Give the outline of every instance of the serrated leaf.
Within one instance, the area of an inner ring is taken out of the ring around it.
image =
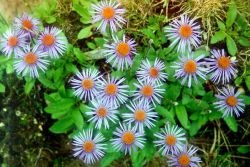
[[[224,31],[217,31],[219,32],[214,32],[216,33],[212,36],[211,40],[211,44],[214,44],[225,39],[226,35]]]
[[[185,129],[189,129],[190,128],[190,124],[188,120],[188,115],[186,109],[183,105],[179,105],[175,107],[175,110],[177,117],[181,124]]]
[[[229,7],[226,18],[226,27],[228,28],[232,26],[232,25],[235,21],[237,14],[237,7],[235,3],[231,3],[229,6]]]
[[[92,25],[87,27],[86,27],[81,30],[78,34],[78,37],[76,38],[81,39],[88,38],[89,37],[93,34],[91,30],[93,26]]]
[[[227,36],[226,39],[226,43],[228,51],[230,55],[235,56],[237,52],[237,47],[235,41],[229,36]]]
[[[238,125],[234,117],[228,117],[230,116],[226,117],[225,116],[224,120],[228,126],[230,130],[234,131],[232,132],[237,132],[238,130]]]

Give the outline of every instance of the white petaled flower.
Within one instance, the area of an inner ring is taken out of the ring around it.
[[[59,58],[59,56],[64,54],[66,52],[68,43],[67,40],[67,39],[60,29],[59,29],[55,27],[46,27],[43,32],[39,35],[37,42],[40,46],[43,49],[48,52],[49,56],[52,58]]]
[[[135,83],[134,84],[137,88],[136,92],[135,90],[134,93],[134,101],[138,100],[146,102],[152,102],[155,107],[155,102],[160,103],[161,101],[162,95],[160,94],[163,94],[165,90],[160,88],[162,87],[162,84],[153,83],[147,80],[148,81],[142,81],[138,80],[139,84]]]
[[[118,68],[118,70],[122,70],[131,66],[133,62],[132,61],[132,56],[136,54],[136,50],[135,48],[136,44],[134,40],[132,39],[126,40],[125,34],[122,40],[119,40],[118,37],[113,37],[114,42],[110,44],[106,44],[104,45],[105,49],[103,52],[105,57],[106,57],[108,63],[112,63],[112,66]]]
[[[89,101],[94,99],[98,94],[98,85],[102,84],[101,83],[100,78],[102,77],[96,69],[85,69],[81,71],[83,72],[77,72],[75,77],[71,80],[72,88],[75,89],[74,94],[82,100]]]
[[[138,80],[144,81],[145,80],[150,80],[151,82],[155,82],[159,83],[166,80],[167,78],[167,74],[163,71],[165,70],[165,66],[164,63],[157,58],[156,58],[153,65],[152,66],[148,59],[142,61],[142,63],[137,73]]]
[[[27,44],[26,41],[26,34],[21,34],[14,31],[10,29],[4,33],[2,38],[0,40],[0,47],[2,52],[3,52],[9,59],[12,54],[13,53],[16,58],[18,53],[22,48],[25,48]]]
[[[127,107],[131,112],[132,113],[125,113],[121,115],[124,117],[124,122],[126,122],[129,124],[134,124],[136,129],[139,129],[139,132],[142,133],[144,132],[144,126],[146,126],[148,128],[155,126],[154,123],[158,117],[156,112],[154,112],[152,107],[150,106],[148,102],[138,101],[136,102],[131,102],[131,104],[130,105],[126,105]]]
[[[126,24],[126,20],[121,16],[125,13],[125,9],[120,8],[120,3],[118,3],[112,0],[106,1],[108,0],[103,0],[99,3],[95,5],[93,3],[92,6],[92,10],[93,8],[92,15],[93,23],[100,22],[99,27],[98,25],[97,29],[101,29],[101,32],[105,32],[107,26],[109,26],[111,30],[111,32],[113,32],[117,31],[117,26],[120,28],[122,28],[122,24]]]
[[[178,151],[173,154],[175,155],[170,156],[167,162],[170,167],[200,167],[200,165],[201,159],[199,157],[195,156],[195,153],[199,150],[191,145],[191,146],[184,145],[181,150],[178,150]]]
[[[156,146],[160,147],[159,152],[162,152],[162,155],[166,156],[166,155],[170,154],[174,154],[178,152],[178,150],[181,150],[184,145],[186,141],[185,134],[182,128],[180,128],[176,125],[170,126],[172,125],[168,124],[161,130],[160,134],[159,132],[154,135],[155,136],[159,139],[153,142],[157,145]]]
[[[235,88],[233,87],[224,87],[220,90],[219,88],[218,90],[219,94],[215,95],[216,96],[218,101],[214,103],[215,107],[219,109],[219,110],[223,112],[223,117],[232,116],[235,114],[238,118],[242,112],[243,113],[244,113],[244,109],[245,105],[243,102],[243,99],[242,99],[238,97],[241,93],[241,92],[239,89],[235,94]]]
[[[78,157],[79,159],[83,160],[84,163],[88,164],[92,164],[99,160],[103,157],[105,153],[104,152],[106,144],[103,143],[105,139],[101,133],[97,133],[96,135],[93,135],[93,130],[89,129],[90,130],[83,131],[77,135],[73,137],[73,141],[72,143],[74,147],[73,150],[74,153],[73,154],[74,157]]]
[[[120,151],[125,152],[125,154],[129,153],[130,154],[133,152],[131,151],[136,151],[138,147],[139,148],[142,149],[144,146],[145,141],[144,134],[137,132],[135,127],[132,128],[130,123],[129,125],[120,124],[120,127],[117,127],[115,132],[113,133],[116,137],[115,139],[111,139],[112,144],[116,150]]]
[[[206,80],[206,75],[204,74],[206,71],[207,70],[203,67],[204,63],[204,62],[199,61],[203,58],[203,55],[198,56],[197,58],[193,58],[193,54],[191,52],[191,55],[188,54],[187,56],[181,55],[183,56],[179,57],[180,61],[179,62],[175,62],[173,66],[172,67],[176,69],[175,72],[175,76],[178,80],[178,78],[183,78],[181,83],[182,85],[185,84],[186,80],[188,83],[188,87],[191,87],[192,82],[192,78],[194,81],[196,85],[198,82],[198,77],[203,78],[201,79]]]
[[[181,15],[180,20],[176,19],[171,23],[170,22],[170,27],[165,28],[165,32],[169,34],[166,35],[173,41],[170,46],[175,46],[177,43],[177,51],[183,53],[187,50],[190,51],[193,49],[190,47],[194,46],[196,48],[200,45],[201,41],[201,31],[200,26],[197,21],[194,20],[196,19],[191,19],[186,15]]]
[[[18,56],[15,61],[14,63],[14,67],[18,74],[21,74],[21,72],[23,76],[27,74],[29,71],[29,75],[33,78],[35,78],[39,77],[38,69],[39,71],[40,69],[43,73],[46,70],[49,63],[49,61],[45,59],[48,57],[47,53],[40,49],[37,45],[32,48],[28,45],[22,50],[19,50],[18,54],[17,54]]]
[[[30,35],[31,36],[32,36],[38,33],[40,29],[39,27],[41,23],[39,20],[25,13],[24,14],[20,16],[15,18],[14,21],[13,26],[16,31],[22,33],[26,33]]]
[[[220,50],[215,50],[215,49],[211,51],[212,54],[212,58],[206,58],[206,64],[208,65],[208,69],[207,73],[212,73],[211,76],[211,80],[216,83],[218,83],[222,82],[222,84],[225,84],[229,82],[232,78],[236,77],[236,73],[237,71],[235,68],[236,62],[238,61],[234,60],[231,60],[229,56],[226,56],[224,49]]]
[[[110,77],[108,74],[107,80],[103,79],[102,80],[100,87],[99,85],[98,87],[100,91],[98,93],[98,97],[104,101],[105,102],[109,103],[112,107],[116,107],[123,103],[127,100],[128,96],[128,85],[124,85],[123,83],[125,80],[125,78],[118,79],[114,77]]]
[[[93,106],[94,107],[88,107],[92,110],[90,112],[86,112],[86,115],[92,116],[88,121],[92,122],[95,124],[95,128],[100,129],[104,124],[105,129],[109,129],[109,121],[113,122],[114,124],[118,119],[119,118],[115,115],[119,112],[118,111],[116,107],[112,107],[111,105],[100,100],[92,100],[91,102]]]

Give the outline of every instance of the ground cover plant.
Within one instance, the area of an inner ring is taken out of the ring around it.
[[[69,1],[54,0],[41,2],[38,6],[16,16],[8,23],[2,16],[1,21],[0,55],[1,129],[1,166],[152,166],[191,166],[245,166],[249,160],[249,107],[250,101],[249,92],[250,88],[249,55],[250,37],[249,14],[239,0],[226,1],[222,0],[202,1],[185,0],[179,1],[171,0],[119,0],[75,0]],[[24,153],[20,155],[20,149],[25,149]]]

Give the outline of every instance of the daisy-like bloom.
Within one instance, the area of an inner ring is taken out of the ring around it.
[[[89,101],[95,98],[98,94],[98,84],[99,86],[101,82],[100,79],[102,77],[96,69],[85,69],[81,71],[83,72],[77,72],[75,77],[71,80],[71,83],[74,90],[75,88],[74,95],[78,97],[82,100]]]
[[[39,76],[38,70],[41,70],[43,73],[46,70],[49,63],[49,61],[45,59],[48,57],[47,53],[40,49],[37,45],[32,48],[28,45],[24,48],[23,49],[25,50],[21,50],[18,52],[18,56],[16,59],[14,63],[14,67],[18,74],[21,74],[21,72],[23,76],[27,74],[29,72],[31,77],[34,78],[40,77]]]
[[[154,140],[155,145],[160,147],[159,151],[163,153],[161,154],[164,155],[173,154],[178,152],[178,150],[181,150],[183,146],[186,141],[185,134],[182,128],[180,128],[176,125],[170,126],[172,125],[168,124],[162,129],[161,128],[161,133],[156,133],[155,136],[159,139],[155,141]]]
[[[208,60],[207,64],[209,65],[207,73],[208,73],[212,72],[211,79],[213,82],[218,83],[219,83],[221,80],[223,85],[224,84],[228,83],[231,79],[235,77],[236,75],[237,70],[234,67],[237,61],[233,60],[231,60],[229,56],[226,56],[224,49],[220,50],[215,50],[215,49],[211,51],[212,54],[212,58],[206,58],[207,62]]]
[[[122,28],[121,24],[125,24],[126,22],[126,20],[121,16],[125,13],[125,9],[120,8],[120,3],[118,3],[112,0],[103,0],[99,3],[95,5],[93,3],[92,6],[92,10],[93,8],[92,15],[93,13],[92,20],[93,18],[93,23],[100,22],[99,27],[98,25],[97,29],[101,29],[101,32],[105,32],[107,26],[109,26],[112,32],[118,31],[117,30],[117,26],[120,28]]]
[[[153,83],[148,80],[146,81],[142,81],[138,80],[139,82],[139,84],[135,83],[134,84],[137,88],[133,96],[134,96],[134,101],[138,100],[146,102],[152,102],[155,107],[155,102],[160,103],[160,100],[162,97],[161,93],[162,94],[164,93],[164,89],[161,89],[162,84]]]
[[[118,117],[116,115],[118,112],[115,107],[112,107],[111,105],[100,100],[92,100],[91,102],[93,106],[94,107],[88,107],[92,110],[90,112],[86,112],[86,115],[93,116],[87,121],[93,122],[95,124],[95,128],[99,129],[103,126],[101,125],[104,124],[105,129],[109,129],[109,121],[112,121],[114,124],[117,119],[118,121]]]
[[[15,18],[14,21],[14,25],[13,23],[14,29],[18,32],[23,33],[27,33],[32,36],[38,33],[40,29],[39,26],[41,24],[39,20],[25,13],[23,15]]]
[[[226,87],[228,88],[224,87],[220,90],[219,88],[218,90],[219,94],[215,95],[217,97],[218,101],[214,103],[215,107],[219,109],[219,110],[223,112],[223,117],[229,116],[233,116],[235,113],[238,118],[241,115],[239,114],[244,112],[245,103],[244,105],[243,101],[244,100],[238,97],[241,93],[241,92],[239,89],[235,94],[235,88],[233,87],[228,87],[230,86]]]
[[[178,151],[173,154],[175,155],[170,156],[168,161],[167,162],[169,166],[174,167],[200,167],[200,165],[201,159],[198,157],[194,155],[194,154],[199,150],[191,145],[191,146],[184,145],[181,150],[176,150]]]
[[[129,153],[130,154],[133,152],[131,151],[136,151],[138,147],[141,149],[145,146],[144,145],[145,141],[144,134],[137,132],[135,127],[132,128],[130,123],[128,126],[123,124],[122,126],[120,123],[120,127],[117,127],[115,133],[114,131],[114,135],[117,137],[115,139],[111,139],[112,143],[112,144],[116,150],[120,151],[125,152],[125,154]]]
[[[138,101],[136,102],[131,102],[131,105],[126,105],[127,107],[132,113],[124,113],[123,116],[125,118],[124,122],[128,122],[130,124],[135,124],[135,128],[140,130],[138,131],[141,133],[145,132],[144,131],[144,126],[145,126],[149,128],[155,126],[154,123],[155,122],[157,117],[158,117],[156,112],[154,112],[152,107],[150,106],[148,102]]]
[[[145,80],[150,80],[151,82],[155,82],[159,83],[166,80],[167,79],[167,75],[164,71],[163,73],[164,69],[165,71],[165,67],[164,63],[157,58],[156,58],[153,65],[152,66],[148,59],[142,61],[142,63],[137,73],[138,80],[144,81]]]
[[[166,35],[173,41],[170,46],[175,46],[178,42],[177,51],[183,53],[187,50],[190,51],[192,50],[191,46],[193,46],[196,48],[198,47],[201,42],[200,37],[201,39],[201,34],[200,25],[194,20],[196,19],[191,19],[186,15],[181,15],[181,16],[180,20],[177,19],[170,23],[170,27],[165,28],[165,32],[169,34]]]
[[[122,40],[119,40],[118,37],[113,37],[114,42],[110,44],[106,44],[104,45],[105,49],[103,52],[104,52],[104,56],[107,58],[107,62],[109,63],[112,62],[112,66],[118,68],[118,70],[130,67],[132,64],[132,56],[136,54],[136,50],[135,47],[136,45],[134,40],[132,39],[126,40],[125,34]]]
[[[52,58],[59,58],[59,56],[64,54],[67,49],[67,43],[68,45],[67,39],[60,29],[59,29],[55,27],[46,27],[42,33],[40,35],[37,42],[42,48],[43,49],[48,52],[49,56]]]
[[[72,143],[74,147],[73,150],[74,153],[73,154],[74,157],[78,157],[79,159],[83,160],[84,163],[88,164],[92,164],[97,161],[103,157],[105,153],[104,152],[106,144],[103,143],[104,139],[103,135],[100,133],[95,134],[97,135],[93,135],[93,130],[89,129],[85,131],[84,131],[73,137],[73,143]]]
[[[193,58],[192,52],[191,55],[185,56],[184,55],[179,58],[180,60],[180,62],[175,62],[173,66],[171,67],[176,68],[175,72],[175,76],[178,80],[178,78],[183,78],[181,84],[183,85],[188,79],[188,87],[191,87],[192,80],[193,78],[196,85],[198,82],[197,76],[198,77],[199,77],[205,80],[206,80],[206,77],[204,73],[206,72],[206,69],[201,65],[204,65],[204,62],[200,62],[200,61],[203,57],[203,55],[196,57],[198,58]]]
[[[16,58],[18,53],[22,48],[26,47],[26,34],[19,34],[11,29],[9,30],[3,34],[3,36],[0,40],[0,45],[1,51],[9,58],[13,52]]]
[[[101,85],[98,87],[100,90],[97,96],[105,102],[109,103],[112,107],[116,107],[123,103],[127,100],[128,96],[128,85],[124,85],[123,83],[125,80],[125,78],[118,79],[114,77],[110,77],[108,74],[107,80],[103,79]]]

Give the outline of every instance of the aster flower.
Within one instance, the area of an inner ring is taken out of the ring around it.
[[[75,89],[74,94],[74,95],[78,97],[82,100],[86,100],[85,101],[94,99],[98,94],[98,85],[102,84],[101,83],[100,78],[102,77],[96,69],[85,69],[81,71],[83,72],[77,72],[75,77],[71,80],[72,88]]]
[[[236,73],[237,71],[234,67],[237,61],[233,60],[231,60],[229,56],[226,56],[224,49],[220,50],[215,50],[215,49],[211,51],[212,55],[212,58],[206,58],[208,66],[209,66],[208,69],[207,73],[212,73],[211,78],[212,81],[216,83],[218,83],[222,81],[222,84],[225,84],[229,82],[232,78],[236,77]]]
[[[182,128],[180,128],[176,125],[174,126],[170,126],[172,125],[168,124],[162,129],[160,134],[159,132],[154,135],[155,136],[159,139],[155,141],[154,140],[155,145],[160,147],[159,152],[162,152],[162,155],[168,155],[170,151],[170,154],[173,154],[178,152],[178,150],[181,150],[185,142],[186,142],[185,133],[184,133]]]
[[[215,107],[217,108],[221,111],[223,111],[223,117],[232,116],[235,114],[238,118],[240,115],[240,113],[244,113],[244,109],[245,105],[243,102],[243,99],[242,99],[238,97],[241,93],[241,92],[239,89],[235,94],[235,88],[233,87],[229,87],[229,85],[226,89],[226,87],[223,87],[221,90],[219,89],[218,88],[219,94],[215,95],[216,96],[218,101],[214,103]]]
[[[164,71],[163,73],[164,69],[165,71],[165,67],[164,63],[157,58],[156,58],[153,65],[152,66],[148,59],[142,61],[142,63],[137,73],[138,80],[145,81],[143,80],[148,80],[152,82],[154,82],[161,83],[159,82],[164,81],[167,79],[167,75]]]
[[[48,52],[49,56],[52,58],[59,58],[59,56],[64,54],[67,49],[67,39],[60,29],[59,29],[55,27],[46,27],[43,32],[39,35],[37,43],[43,48],[41,49],[43,49]]]
[[[14,67],[18,74],[18,75],[22,73],[23,76],[27,74],[29,72],[31,77],[34,78],[40,77],[39,76],[38,70],[41,70],[43,73],[46,70],[49,63],[49,61],[45,59],[48,57],[47,53],[40,49],[39,48],[37,45],[32,48],[28,45],[22,50],[19,50],[17,55],[18,55],[14,63]]]
[[[103,144],[104,138],[102,134],[100,133],[95,134],[97,135],[93,135],[93,130],[89,130],[91,129],[84,131],[73,137],[73,143],[72,143],[74,147],[73,150],[74,153],[73,154],[74,157],[78,157],[79,159],[83,160],[84,163],[88,164],[92,164],[103,157],[105,153],[104,154],[105,146],[107,144]]]
[[[134,84],[137,88],[133,96],[134,96],[134,101],[137,100],[141,100],[145,102],[152,102],[155,107],[155,102],[160,103],[160,100],[162,97],[161,93],[162,94],[164,93],[164,89],[161,89],[162,84],[153,83],[149,81],[142,81],[138,80],[139,82],[139,84],[135,83]]]
[[[15,57],[16,57],[19,51],[27,45],[26,40],[26,34],[20,34],[10,29],[4,33],[2,38],[0,40],[0,45],[1,51],[9,58],[14,52]]]
[[[126,105],[127,107],[131,112],[132,113],[125,113],[122,115],[124,118],[124,122],[126,122],[129,124],[135,124],[135,128],[140,130],[138,131],[141,133],[145,132],[144,131],[144,126],[148,127],[149,128],[153,127],[157,117],[158,117],[156,112],[152,111],[153,109],[149,104],[148,102],[138,101],[136,102],[131,102],[131,104],[130,105]]]
[[[112,144],[116,150],[120,151],[125,152],[125,154],[129,153],[130,154],[133,152],[131,151],[136,151],[138,147],[139,148],[141,149],[144,147],[145,139],[144,137],[143,139],[144,134],[136,132],[136,128],[134,127],[132,128],[130,123],[128,126],[123,124],[122,126],[120,123],[120,127],[121,128],[117,127],[115,133],[114,131],[114,135],[117,137],[115,139],[111,139]]]
[[[14,20],[14,24],[13,25],[15,30],[20,33],[22,34],[25,33],[30,34],[28,35],[32,36],[38,33],[40,28],[39,27],[40,23],[41,24],[39,20],[25,13],[24,14],[20,16],[15,18]]]
[[[94,107],[88,107],[92,110],[90,112],[86,112],[86,115],[93,116],[87,121],[89,121],[95,124],[95,128],[99,129],[103,126],[101,125],[104,124],[105,129],[109,129],[109,121],[113,122],[114,124],[118,119],[119,118],[115,115],[118,113],[117,108],[113,107],[108,103],[106,103],[100,100],[92,100],[91,102],[93,106]]]
[[[126,20],[121,16],[125,13],[125,9],[120,8],[120,3],[118,3],[112,0],[106,1],[108,0],[103,0],[99,3],[95,5],[93,3],[92,6],[92,10],[93,8],[92,15],[93,13],[92,20],[93,18],[93,23],[100,22],[99,27],[98,25],[97,29],[101,29],[101,32],[105,32],[107,26],[109,26],[112,32],[118,31],[117,30],[117,26],[120,28],[122,28],[121,24],[125,24],[126,22]]]
[[[202,160],[198,157],[194,155],[198,150],[198,149],[192,146],[186,146],[186,145],[180,150],[176,150],[178,151],[173,154],[175,155],[170,156],[168,161],[167,162],[169,166],[174,167],[197,167],[201,166],[199,164],[201,161]]]
[[[107,80],[103,79],[102,80],[101,85],[98,87],[100,90],[97,96],[105,102],[109,103],[112,107],[116,107],[123,103],[127,100],[128,96],[128,85],[123,85],[123,83],[125,80],[124,78],[118,79],[114,77],[110,77],[108,74]]]
[[[193,46],[196,48],[198,47],[201,42],[200,37],[201,39],[201,34],[200,25],[194,20],[196,19],[191,19],[186,15],[181,15],[180,20],[176,19],[171,23],[170,22],[170,27],[165,28],[165,32],[169,34],[166,35],[173,41],[169,47],[174,46],[177,44],[178,44],[177,49],[178,52],[182,52],[183,54],[186,50],[190,51],[192,50],[191,46]]]
[[[126,40],[125,34],[122,40],[119,40],[118,37],[113,37],[114,42],[111,44],[106,44],[104,45],[105,49],[104,51],[104,55],[107,59],[108,64],[109,63],[112,62],[112,66],[118,68],[118,70],[130,67],[132,64],[132,55],[136,54],[136,50],[135,47],[136,45],[134,40],[132,39]]]
[[[171,67],[176,68],[175,72],[175,76],[178,80],[178,78],[183,78],[181,84],[183,85],[188,79],[188,87],[191,87],[192,80],[193,78],[196,85],[198,82],[197,76],[198,77],[199,77],[205,80],[206,80],[206,77],[204,73],[207,70],[201,66],[205,64],[204,63],[199,61],[203,58],[203,55],[200,56],[194,59],[192,53],[190,56],[188,53],[188,56],[184,56],[184,55],[179,58],[180,60],[180,62],[176,62],[174,63],[176,64]]]

